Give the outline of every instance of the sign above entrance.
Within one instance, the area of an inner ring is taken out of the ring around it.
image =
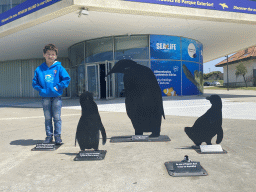
[[[131,1],[147,3],[161,4],[166,5],[175,6],[188,7],[195,8],[208,9],[221,11],[236,12],[254,14],[256,14],[256,2],[251,1],[247,0],[125,0],[127,1]]]
[[[157,35],[150,35],[150,47],[151,59],[166,59],[179,60],[181,59],[180,44],[180,37],[173,36]]]
[[[15,20],[32,13],[46,7],[55,3],[62,0],[28,0],[24,2],[5,12],[1,14],[0,15],[0,26],[4,25]]]

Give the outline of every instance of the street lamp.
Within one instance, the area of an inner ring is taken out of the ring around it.
[[[229,92],[229,84],[228,71],[228,55],[226,56],[227,58],[227,89]]]

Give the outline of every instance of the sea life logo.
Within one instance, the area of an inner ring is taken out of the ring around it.
[[[188,47],[188,53],[191,58],[196,58],[196,49],[194,44],[192,43],[190,43]]]
[[[46,76],[45,74],[45,81],[48,82],[53,82],[53,78],[54,79],[51,74],[47,74]]]
[[[168,43],[156,43],[156,49],[159,50],[176,50],[176,44]]]

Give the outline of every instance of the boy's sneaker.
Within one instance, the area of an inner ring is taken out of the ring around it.
[[[47,144],[51,143],[53,139],[52,136],[47,136],[44,142],[43,143]]]
[[[55,138],[55,143],[60,145],[62,142],[60,135],[56,135]]]

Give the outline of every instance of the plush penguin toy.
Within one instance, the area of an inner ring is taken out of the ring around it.
[[[207,145],[211,145],[211,141],[213,137],[217,134],[217,138],[216,142],[217,144],[221,143],[221,142],[223,138],[222,119],[222,103],[221,98],[217,95],[211,95],[210,97],[206,97],[206,99],[210,101],[212,105],[210,109],[203,115],[196,120],[193,126],[194,127],[185,127],[185,131],[188,136],[197,146],[201,145],[202,141],[207,143]]]
[[[77,140],[81,150],[83,151],[86,149],[91,149],[98,150],[99,140],[99,131],[101,131],[102,137],[103,138],[102,142],[103,146],[106,142],[106,134],[105,129],[101,121],[100,115],[99,114],[97,105],[94,101],[93,98],[93,94],[89,92],[85,92],[81,94],[80,98],[80,102],[82,109],[82,115],[80,119],[77,127],[76,136],[76,140]]]

